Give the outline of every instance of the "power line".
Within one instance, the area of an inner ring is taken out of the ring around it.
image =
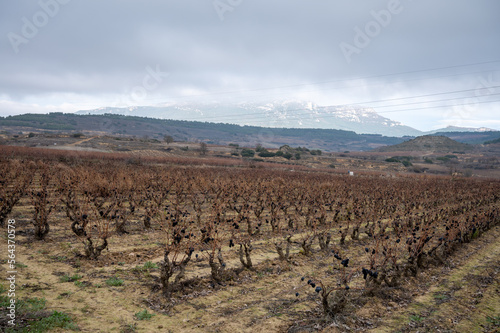
[[[424,110],[450,107],[461,106],[464,104],[457,104],[453,105],[445,105],[426,107],[414,108],[410,109],[396,110],[391,111],[379,112],[377,113],[385,113],[404,112],[413,111]],[[320,115],[322,116],[317,116],[317,119],[320,120],[326,118],[333,118],[337,116],[335,115]],[[475,102],[475,104],[479,104],[496,103],[500,102],[500,98],[499,100],[489,101]],[[257,121],[257,123],[263,123],[267,121],[263,120],[261,121]],[[315,115],[309,114],[303,114],[305,115],[309,115],[313,116]],[[269,120],[267,120],[268,124]]]
[[[247,92],[268,90],[288,88],[294,88],[303,86],[307,86],[325,84],[345,82],[351,81],[372,79],[392,76],[401,75],[412,74],[424,72],[436,71],[445,69],[449,69],[474,66],[495,63],[499,63],[500,60],[493,60],[495,61],[490,61],[467,64],[442,67],[401,72],[387,74],[383,74],[361,77],[347,79],[333,80],[324,81],[309,83],[305,83],[289,85],[270,87],[250,89],[219,92],[215,92],[203,94],[185,95],[180,97],[198,97],[224,94],[243,93]]]
[[[386,102],[410,99],[429,97],[442,95],[455,94],[469,92],[475,92],[480,91],[486,89],[491,89],[500,88],[500,86],[494,86],[492,87],[478,88],[437,93],[413,96],[389,99],[376,100],[361,102],[337,105],[333,107],[340,108],[355,105]],[[375,106],[371,108],[380,108],[402,106],[419,104],[428,103],[433,103],[453,100],[470,98],[475,96],[466,96],[466,97],[442,99],[427,101],[416,102],[406,103],[394,105],[389,105]],[[202,121],[203,120],[211,119],[232,118],[236,117],[241,120],[242,117],[251,116],[256,116],[260,119],[259,115],[267,115],[269,112],[255,112],[251,113],[232,115],[226,115],[203,117]],[[312,111],[304,108],[298,108],[296,109],[289,109],[285,110],[287,113],[299,111]],[[332,106],[318,106],[316,110],[329,108]],[[499,93],[489,94],[486,96],[498,95]],[[197,119],[186,119],[189,120],[200,120],[199,118]],[[377,113],[384,113],[389,111],[383,111]],[[253,120],[251,119],[243,119],[246,120]]]
[[[412,109],[396,110],[380,112],[377,113],[387,113],[402,112],[420,110],[431,109],[440,108],[453,107],[458,106],[462,106],[465,104],[461,103],[460,104],[448,105],[435,106],[427,107],[416,108]],[[496,103],[500,102],[500,99],[496,100],[490,101],[482,101],[474,102],[474,104],[481,104]],[[500,94],[496,94],[494,95],[498,95]]]
[[[386,111],[377,112],[377,114],[389,113],[402,112],[431,109],[442,108],[446,108],[465,105],[462,103],[457,104],[449,105],[430,106],[418,107],[420,108],[405,109]],[[295,118],[302,116],[306,116],[315,117],[316,119],[331,118],[337,117],[337,115],[327,114],[322,114],[320,115],[312,113],[296,113],[298,114],[282,115],[286,117],[290,117],[294,120],[298,120]],[[255,124],[256,123],[267,123],[270,121],[269,117],[245,118],[238,117],[238,121],[251,121]],[[473,104],[480,104],[495,103],[500,101],[500,100],[496,100],[492,101],[479,101]],[[400,104],[399,106],[412,105],[416,103]],[[190,120],[193,121],[205,121],[207,118],[202,118],[204,119]],[[296,109],[296,111],[309,111],[311,110],[305,109]],[[432,103],[446,101],[448,100],[436,100]],[[279,119],[274,121],[285,121],[291,119]],[[420,102],[416,104],[428,103],[426,102]],[[228,122],[231,122],[231,120],[224,120]],[[499,93],[491,95],[499,95]],[[340,108],[343,106],[338,106],[336,107]],[[344,106],[350,106],[349,104]]]
[[[389,83],[394,84],[399,83],[415,81],[423,81],[437,79],[442,78],[459,76],[476,74],[489,73],[499,72],[500,70],[482,70],[484,71],[479,71],[463,73],[459,74],[453,74],[436,76],[423,78],[416,78],[400,80]],[[321,91],[343,88],[350,88],[350,89],[362,87],[370,87],[383,85],[387,86],[389,84],[385,82],[379,82],[375,83],[363,84],[352,86],[347,86],[349,85],[331,87],[309,90],[301,91],[301,93],[307,93]],[[261,98],[265,96],[290,95],[290,92],[286,92],[282,91],[283,92],[278,92],[267,94],[252,95],[245,98]],[[163,98],[155,98],[156,101]],[[174,97],[178,99],[180,98]]]
[[[467,96],[465,97],[455,98],[443,99],[427,101],[416,102],[399,104],[383,106],[373,106],[372,108],[376,109],[377,108],[390,107],[405,106],[419,104],[431,103],[449,101],[455,100],[468,99],[477,96]],[[489,97],[491,96],[500,95],[500,93],[493,93],[483,97]]]
[[[308,83],[302,83],[287,85],[239,90],[212,92],[198,94],[186,95],[168,96],[172,99],[180,99],[212,96],[221,95],[242,94],[251,92],[268,91],[279,89],[294,88],[335,83],[347,83],[352,81],[374,79],[402,75],[430,72],[449,69],[460,68],[496,63],[500,63],[500,60],[492,60],[494,61],[489,61],[458,65],[425,69],[386,74],[382,74],[344,79],[331,80]],[[422,78],[403,79],[395,82],[403,82],[416,81],[440,78],[475,74],[487,72],[496,72],[499,70],[481,70],[483,71],[478,71],[455,74],[441,75]],[[165,97],[156,97],[154,98],[144,98],[139,102],[148,101],[156,101],[165,100]],[[387,83],[372,83],[368,84],[364,84],[349,87],[352,88],[370,86],[383,84]],[[307,91],[305,92],[311,92],[324,90],[328,90],[334,88],[339,88],[339,86],[335,87],[332,87]]]

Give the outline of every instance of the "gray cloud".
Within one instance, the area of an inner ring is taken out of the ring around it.
[[[159,66],[171,74],[148,96],[151,103],[172,99],[187,100],[186,94],[211,99],[294,98],[298,95],[311,96],[333,104],[420,94],[473,88],[482,76],[500,70],[500,63],[417,72],[421,70],[499,60],[500,4],[497,0],[467,1],[429,1],[394,0],[376,1],[265,1],[261,0],[219,1],[236,4],[220,18],[212,0],[154,1],[41,0],[37,1],[3,1],[0,7],[0,97],[10,102],[0,104],[2,114],[10,113],[4,105],[39,100],[40,106],[55,101],[63,103],[66,95],[85,97],[98,103],[111,104],[117,96],[127,94],[143,81],[147,67]],[[399,9],[369,37],[369,43],[352,54],[348,63],[340,46],[343,42],[356,47],[356,27],[365,32],[376,20],[374,13],[381,15],[389,11],[391,5]],[[33,23],[46,6],[54,11],[33,37],[13,48],[10,39],[14,34],[23,37],[24,18]],[[305,85],[305,84],[377,76],[360,82],[364,86],[355,88],[351,82]],[[291,85],[297,87],[254,91],[265,87],[281,87]],[[407,124],[413,125],[410,115],[400,114]],[[392,76],[383,76],[391,73],[408,73]],[[496,117],[491,111],[486,117]],[[82,105],[75,103],[75,111]]]

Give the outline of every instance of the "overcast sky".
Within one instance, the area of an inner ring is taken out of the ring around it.
[[[240,102],[286,100],[307,100],[322,105],[357,104],[374,108],[380,114],[421,130],[429,130],[449,125],[500,128],[500,0],[386,0],[382,1],[308,0],[161,0],[42,0],[37,1],[1,1],[0,6],[0,116],[24,113],[70,112],[108,106],[154,105],[175,102]]]

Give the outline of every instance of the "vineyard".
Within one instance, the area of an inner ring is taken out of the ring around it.
[[[494,331],[499,328],[498,274],[500,270],[498,242],[500,215],[500,180],[441,176],[362,174],[333,173],[328,171],[227,164],[223,161],[190,163],[162,158],[137,160],[129,157],[95,158],[89,155],[74,156],[69,152],[40,156],[20,148],[3,154],[0,160],[0,222],[3,232],[2,239],[7,239],[7,226],[13,218],[16,222],[18,297],[46,301],[48,309],[67,313],[75,328],[89,332],[180,332],[277,331],[281,332],[338,331],[444,331]],[[20,311],[17,324],[27,329],[36,322],[34,313]],[[8,330],[7,319],[1,313],[0,327]],[[475,302],[473,308],[464,307],[470,300]],[[438,306],[451,308],[444,314]],[[6,266],[7,256],[3,254],[2,263]]]

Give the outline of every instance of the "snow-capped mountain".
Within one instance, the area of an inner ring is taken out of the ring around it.
[[[311,102],[295,101],[274,101],[265,103],[242,103],[232,104],[210,103],[168,104],[164,105],[131,107],[124,108],[116,107],[108,107],[92,110],[80,111],[76,114],[113,114],[128,115],[166,119],[215,122],[267,127],[288,128],[313,128],[349,130],[361,134],[381,134],[387,136],[417,136],[423,133],[415,129],[379,115],[372,108],[357,106],[321,106]]]
[[[426,134],[431,134],[447,132],[487,132],[496,131],[496,130],[484,127],[476,128],[464,127],[450,126],[445,127],[447,128],[443,128],[423,133]]]

